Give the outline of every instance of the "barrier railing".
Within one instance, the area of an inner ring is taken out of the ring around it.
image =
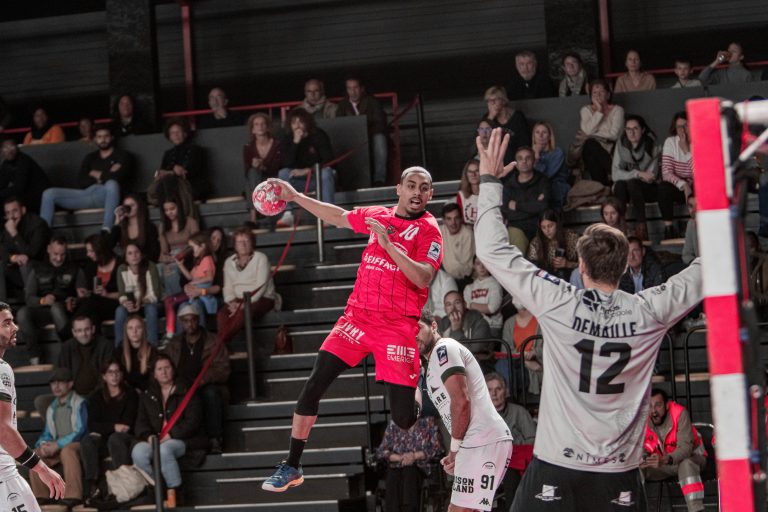
[[[676,68],[658,68],[654,69],[644,70],[646,72],[655,76],[662,75],[669,75],[674,74]],[[759,67],[768,65],[768,60],[763,60],[759,61],[754,61],[744,64],[749,69],[753,69]],[[606,73],[605,78],[615,78],[626,73],[626,70],[623,71]],[[698,72],[709,66],[707,65],[698,65],[691,68],[692,72]],[[716,69],[728,68],[728,64],[727,63],[716,66]],[[692,78],[697,78],[697,76],[692,76]]]
[[[506,354],[506,356],[499,356],[498,352],[494,351],[493,355],[495,360],[506,358],[508,363],[508,370],[511,380],[513,376],[513,365],[512,361],[514,352],[508,342],[499,338],[479,338],[481,339],[463,340],[457,340],[464,345],[472,345],[492,343],[499,343],[501,350],[501,352]]]

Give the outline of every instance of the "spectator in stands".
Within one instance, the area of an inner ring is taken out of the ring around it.
[[[283,144],[283,163],[285,167],[278,172],[279,178],[287,181],[298,190],[305,190],[305,184],[310,174],[314,172],[314,165],[319,163],[322,189],[322,201],[333,204],[335,191],[335,170],[327,165],[334,158],[330,140],[325,131],[317,127],[314,117],[302,109],[293,109],[286,120],[286,129],[288,135]],[[278,226],[292,226],[294,222],[292,211],[294,207],[291,203],[282,217],[278,222]],[[309,181],[309,191],[316,191],[316,181],[314,175]]]
[[[626,235],[628,234],[628,229],[626,219],[626,202],[620,200],[614,196],[609,196],[604,202],[601,207],[601,216],[603,223],[604,223],[619,230]]]
[[[25,285],[25,306],[18,311],[19,337],[26,343],[31,365],[39,364],[43,352],[38,342],[39,330],[48,324],[53,323],[60,340],[68,339],[69,335],[69,315],[72,311],[77,296],[76,283],[83,281],[82,272],[74,262],[69,261],[67,253],[67,242],[63,237],[54,236],[47,247],[48,257],[46,261],[32,261]]]
[[[34,213],[27,210],[22,201],[14,197],[7,197],[4,202],[4,221],[3,229],[0,233],[0,296],[3,300],[7,300],[9,287],[15,294],[22,291],[33,260],[42,260],[45,256],[46,247],[50,239],[50,230],[47,224]]]
[[[164,426],[171,418],[180,405],[188,389],[187,385],[176,378],[176,370],[169,356],[165,354],[160,354],[155,358],[152,368],[153,379],[148,389],[140,395],[138,415],[135,426],[135,434],[140,441],[132,447],[133,464],[149,474],[153,474],[152,465],[152,451],[149,437],[158,437]],[[191,399],[177,421],[166,435],[160,439],[160,462],[162,475],[168,489],[168,495],[180,502],[179,489],[183,481],[177,459],[192,450],[205,448],[206,440],[201,434],[202,418],[202,410],[200,399],[195,395]]]
[[[112,108],[112,116],[111,131],[114,136],[138,135],[148,133],[151,131],[146,119],[143,118],[134,98],[134,97],[128,94],[124,94],[116,98]]]
[[[692,65],[690,59],[684,57],[680,57],[675,60],[674,72],[677,78],[676,83],[670,87],[673,88],[679,88],[700,87],[702,84],[700,80],[691,77],[692,69]]]
[[[555,96],[551,80],[550,80],[546,73],[537,71],[537,60],[535,54],[528,50],[524,50],[515,54],[515,65],[516,71],[513,76],[509,89],[509,98],[514,100],[554,97]]]
[[[456,198],[456,202],[462,213],[463,223],[468,226],[473,226],[477,216],[477,201],[479,194],[479,162],[473,158],[466,162],[462,171],[460,186]]]
[[[641,70],[642,65],[639,54],[636,50],[632,49],[627,52],[625,60],[625,65],[627,72],[617,78],[614,90],[615,93],[648,91],[656,89],[656,82],[653,75]]]
[[[190,129],[186,119],[177,117],[169,119],[165,126],[164,133],[167,139],[172,143],[173,147],[165,151],[160,167],[155,173],[154,181],[149,186],[147,190],[148,204],[155,205],[163,204],[168,197],[177,197],[181,199],[187,216],[193,213],[193,201],[204,200],[207,196],[209,187],[206,172],[206,162],[204,150],[190,139]]]
[[[588,77],[583,65],[583,61],[581,55],[576,52],[569,52],[564,55],[563,60],[563,68],[564,76],[559,85],[559,96],[562,97],[584,95],[588,94]]]
[[[184,292],[190,301],[202,297],[215,298],[218,307],[221,303],[221,296],[223,288],[224,278],[224,262],[231,253],[226,245],[226,235],[221,227],[216,226],[207,231],[207,235],[215,265],[215,270],[213,282],[207,288],[203,288],[189,282],[184,285]]]
[[[138,410],[138,393],[125,381],[125,370],[117,359],[111,358],[102,364],[100,371],[101,380],[98,387],[87,397],[88,411],[88,434],[81,439],[81,456],[85,481],[88,487],[86,504],[102,496],[98,484],[102,474],[100,470],[101,461],[109,455],[108,470],[115,470],[124,465],[132,464],[130,449],[133,442],[133,430]]]
[[[205,362],[209,359],[217,342],[216,336],[202,327],[201,328],[199,310],[193,304],[184,304],[178,312],[183,328],[183,333],[173,338],[163,350],[171,359],[176,369],[176,379],[190,387],[201,371]],[[229,394],[226,386],[230,375],[229,352],[225,344],[219,351],[202,380],[196,394],[201,398],[205,428],[209,441],[210,452],[216,454],[222,453],[224,428],[224,420]]]
[[[532,134],[534,157],[534,169],[543,174],[550,180],[551,192],[551,207],[559,212],[565,205],[567,194],[571,187],[569,183],[570,172],[565,163],[565,154],[562,149],[556,146],[554,134],[552,127],[548,122],[536,122],[533,128]]]
[[[146,323],[146,330],[149,341],[154,347],[158,343],[158,319],[160,307],[160,300],[163,296],[162,282],[155,264],[144,257],[139,246],[134,242],[128,242],[125,251],[125,263],[121,264],[118,269],[119,305],[115,311],[115,345],[119,347],[123,340],[124,326],[129,314],[143,312]]]
[[[628,261],[628,266],[627,270],[622,277],[619,283],[619,288],[624,291],[631,294],[635,294],[652,287],[662,284],[666,279],[660,260],[653,250],[644,246],[642,240],[634,236],[628,237],[629,246]]]
[[[444,307],[443,297],[450,291],[458,291],[458,287],[455,279],[447,273],[441,264],[430,284],[427,302],[425,303],[424,310],[429,311],[433,314],[435,321],[439,323],[446,313]]]
[[[182,291],[179,268],[176,263],[178,258],[185,258],[189,253],[188,242],[191,236],[199,232],[199,225],[196,219],[187,215],[182,207],[178,198],[170,196],[162,205],[162,222],[160,226],[159,239],[161,248],[158,268],[162,274],[165,293],[169,295],[176,295]]]
[[[65,142],[65,134],[60,126],[51,122],[45,108],[39,107],[33,111],[31,130],[24,136],[23,145],[38,144],[47,144]]]
[[[120,201],[121,187],[124,187],[128,178],[133,172],[133,160],[130,154],[114,146],[114,138],[107,125],[96,126],[95,139],[98,150],[89,154],[84,158],[78,177],[79,189],[69,188],[49,188],[42,194],[41,217],[51,226],[56,205],[71,210],[86,208],[104,208],[102,229],[109,231],[115,222],[114,211]]]
[[[543,375],[543,344],[540,338],[525,343],[533,336],[540,336],[541,332],[538,321],[527,308],[522,305],[519,301],[513,298],[513,304],[517,312],[505,321],[502,330],[502,337],[517,354],[522,354],[526,371],[524,375],[513,374],[511,378],[517,387],[536,395],[540,394]],[[504,374],[508,366],[500,360],[496,367],[497,371]],[[513,365],[513,372],[517,370],[518,365]]]
[[[81,117],[78,123],[78,132],[80,137],[79,140],[83,142],[89,143],[93,141],[95,135],[94,130],[95,124],[93,120],[89,117]]]
[[[480,312],[488,323],[490,328],[491,336],[496,337],[500,337],[503,320],[501,310],[503,290],[501,286],[496,280],[488,271],[481,261],[475,256],[474,263],[473,281],[465,286],[463,292],[464,302],[468,310],[474,310]]]
[[[559,214],[553,210],[547,209],[540,215],[536,233],[528,246],[527,259],[533,262],[540,268],[555,276],[565,279],[569,277],[573,269],[578,268],[578,257],[576,246],[579,237],[577,233],[563,226]]]
[[[509,134],[509,141],[505,156],[505,161],[513,160],[518,148],[522,146],[529,146],[531,142],[529,125],[523,113],[519,110],[513,109],[509,102],[506,89],[500,86],[492,86],[485,91],[484,97],[487,107],[487,111],[483,119],[490,122],[489,128],[502,127],[505,134]],[[490,137],[490,131],[485,134],[480,134]]]
[[[752,74],[743,64],[744,57],[743,48],[739,42],[731,42],[726,51],[718,51],[714,60],[700,72],[699,78],[702,84],[706,86],[713,84],[736,84],[752,82]],[[718,65],[729,64],[726,68],[720,69],[716,69]]]
[[[479,137],[481,144],[483,148],[487,148],[494,122],[490,120],[486,117],[483,117],[479,122],[476,131],[476,137]],[[473,142],[473,146],[472,153],[474,159],[479,161],[476,143]]]
[[[126,195],[121,205],[115,209],[115,223],[111,231],[111,241],[112,245],[118,244],[123,252],[130,241],[136,243],[148,260],[155,262],[159,260],[161,249],[158,230],[156,226],[150,219],[150,214],[146,203],[139,194],[130,193]]]
[[[12,139],[4,139],[1,144],[0,155],[2,159],[0,166],[0,202],[12,197],[18,197],[32,213],[38,214],[40,210],[41,198],[44,190],[50,187],[50,182],[47,175],[39,165],[29,156],[19,150],[16,142]]]
[[[78,286],[78,303],[74,315],[87,314],[99,327],[103,321],[113,319],[115,310],[118,306],[119,291],[117,283],[118,279],[118,269],[120,262],[111,249],[107,237],[104,233],[100,233],[87,236],[85,243],[87,260],[82,267],[85,286]]]
[[[147,332],[143,318],[137,314],[132,314],[127,317],[124,325],[123,336],[124,343],[116,351],[121,365],[125,370],[125,380],[130,387],[139,391],[145,391],[149,385],[150,375],[150,365],[157,354],[155,347],[149,343]]]
[[[373,167],[372,177],[371,181],[374,187],[383,186],[387,179],[387,159],[388,155],[387,142],[388,129],[386,115],[381,105],[374,97],[367,94],[366,89],[359,78],[348,78],[345,83],[346,91],[346,97],[338,103],[337,117],[366,115]]]
[[[504,181],[503,198],[501,210],[509,224],[510,242],[519,247],[522,251],[528,249],[528,243],[536,233],[539,217],[543,211],[549,208],[550,204],[551,188],[549,180],[546,176],[535,170],[534,165],[535,153],[531,147],[524,146],[517,149],[515,156],[516,166],[507,176]]]
[[[686,111],[679,111],[673,117],[672,124],[669,132],[670,136],[664,142],[661,159],[662,181],[659,186],[658,193],[658,200],[664,224],[664,239],[679,238],[679,233],[673,221],[675,204],[684,204],[693,192],[693,185],[694,163],[692,158]]]
[[[66,485],[64,498],[60,502],[70,508],[80,503],[83,497],[82,477],[80,455],[80,439],[87,433],[88,416],[86,399],[73,391],[72,372],[66,368],[56,368],[49,380],[50,386],[55,398],[46,410],[44,428],[35,445],[35,453],[52,468],[61,465],[61,470],[56,471],[63,475]],[[40,479],[37,472],[30,472],[30,482],[33,493],[39,502],[45,502],[50,495],[48,487]]]
[[[690,217],[687,222],[682,253],[682,261],[685,265],[689,265],[699,254],[697,230],[696,220],[697,204],[697,200],[694,193],[691,193],[688,197],[686,201],[687,206]]]
[[[228,341],[244,328],[243,301],[243,296],[245,292],[253,293],[250,297],[250,312],[252,319],[257,320],[275,308],[277,296],[271,274],[270,262],[265,254],[255,250],[256,243],[254,235],[246,225],[234,231],[233,238],[235,253],[224,261],[224,275],[223,298],[226,307],[222,307],[217,314],[218,338]]]
[[[463,217],[460,207],[455,203],[447,203],[443,206],[442,213],[443,223],[440,228],[443,240],[443,257],[442,266],[449,275],[454,278],[461,289],[469,282],[473,269],[473,263],[475,252],[474,238],[472,229],[463,224]]]
[[[272,120],[266,113],[257,113],[250,116],[246,124],[250,142],[243,147],[243,156],[245,172],[245,197],[250,198],[255,187],[261,182],[271,177],[277,177],[279,171],[283,166],[282,146],[280,140],[274,137],[271,128]],[[246,200],[250,213],[250,220],[255,223],[257,219],[256,212],[251,201]]]
[[[669,399],[665,391],[655,387],[651,392],[650,409],[644,444],[647,455],[640,466],[646,480],[653,481],[675,477],[679,480],[686,503],[689,512],[704,511],[704,489],[700,474],[706,463],[707,454],[699,434],[691,423],[689,415],[684,407]]]
[[[620,136],[624,127],[624,111],[622,107],[611,103],[611,95],[608,83],[601,79],[595,79],[590,84],[590,95],[591,103],[583,107],[580,112],[580,130],[577,135],[577,140],[583,140],[582,156],[587,177],[606,185],[610,184],[611,158],[614,145]]]
[[[384,512],[421,512],[422,485],[424,477],[430,470],[430,462],[436,461],[444,453],[439,429],[434,416],[426,416],[418,419],[415,424],[405,431],[393,421],[389,422],[382,441],[376,451],[377,457],[387,462],[385,503]]]
[[[334,103],[328,100],[325,95],[324,82],[314,78],[307,81],[304,86],[304,99],[299,107],[304,109],[318,120],[323,119],[332,119],[336,117],[338,106]]]
[[[96,331],[96,327],[90,317],[85,315],[75,316],[72,322],[72,337],[63,344],[58,358],[57,367],[70,369],[74,378],[73,384],[75,392],[81,396],[86,397],[98,387],[100,381],[99,377],[102,365],[112,358],[113,346],[106,338]]]
[[[449,337],[459,341],[478,340],[491,338],[491,331],[488,323],[480,312],[468,309],[463,297],[458,291],[449,291],[444,298],[444,307],[446,314],[438,324],[438,329],[443,337]],[[485,373],[493,368],[493,343],[489,341],[482,343],[470,343],[466,346],[475,356]]]
[[[224,90],[219,87],[213,87],[208,94],[208,104],[211,110],[211,114],[202,115],[197,120],[196,124],[198,129],[220,128],[223,127],[242,126],[245,121],[243,114],[237,111],[233,111],[228,109],[229,100]]]
[[[648,240],[648,235],[646,221],[646,202],[655,202],[657,198],[657,186],[659,150],[655,135],[641,116],[629,115],[625,117],[625,129],[614,151],[612,166],[613,191],[616,197],[625,204],[631,202],[635,221],[634,235],[643,240]]]

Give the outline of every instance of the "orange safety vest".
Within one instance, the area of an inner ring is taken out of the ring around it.
[[[645,451],[649,454],[665,455],[674,452],[677,446],[677,431],[679,419],[684,407],[672,401],[668,401],[668,413],[671,417],[672,423],[672,427],[664,440],[663,453],[661,450],[661,445],[658,437],[651,427],[650,417],[646,426],[646,432],[644,445]],[[695,427],[691,425],[693,437],[693,450],[702,445],[702,441],[700,436]]]

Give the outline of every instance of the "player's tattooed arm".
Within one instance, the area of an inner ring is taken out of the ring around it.
[[[431,282],[435,272],[434,268],[429,264],[415,261],[408,256],[391,243],[386,228],[378,221],[368,216],[365,221],[370,228],[371,232],[376,234],[378,239],[379,245],[384,249],[410,281],[420,288],[425,288],[429,286]]]
[[[311,213],[325,222],[336,226],[351,229],[352,227],[345,215],[351,212],[332,204],[323,202],[307,196],[299,192],[291,185],[286,181],[275,178],[270,178],[269,181],[279,184],[281,188],[280,198],[287,201],[292,201]]]

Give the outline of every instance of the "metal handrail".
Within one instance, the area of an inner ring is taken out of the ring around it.
[[[656,68],[658,69],[642,70],[653,75],[663,75],[674,74],[676,68]],[[745,66],[752,69],[763,66],[768,65],[768,60],[762,60],[760,61],[756,61],[745,63]],[[612,72],[605,74],[605,78],[615,78],[626,73],[626,69],[625,71]],[[700,71],[709,66],[708,64],[706,65],[691,66],[691,71]],[[726,63],[716,66],[716,69],[727,68],[729,64]]]
[[[525,364],[525,357],[524,355],[527,349],[527,345],[538,340],[543,341],[543,335],[533,335],[528,337],[521,343],[519,352],[520,354],[520,362],[521,374],[523,377],[523,383],[526,382],[524,378],[526,369]],[[523,384],[522,396],[523,398],[523,406],[527,407],[527,390]]]
[[[668,344],[667,344],[670,362],[670,367],[669,374],[670,372],[671,392],[672,400],[677,401],[675,364],[674,359],[674,343],[673,338],[668,332],[663,336],[668,340]]]
[[[481,339],[463,340],[458,340],[461,344],[468,345],[493,342],[494,343],[499,342],[502,348],[506,348],[508,364],[510,379],[512,378],[513,372],[512,354],[514,353],[509,343],[502,339],[498,338],[479,338]]]
[[[707,331],[706,327],[702,326],[697,326],[687,331],[683,346],[684,352],[685,387],[686,397],[686,404],[689,410],[689,416],[692,422],[694,416],[692,404],[690,371],[689,350],[689,342],[692,335],[694,333],[702,331]]]

